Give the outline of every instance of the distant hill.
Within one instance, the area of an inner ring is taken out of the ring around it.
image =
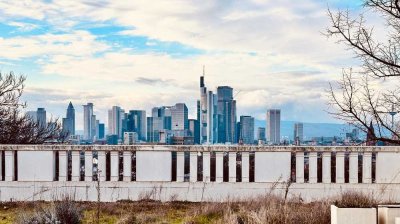
[[[350,131],[351,129],[348,124],[328,123],[309,123],[303,122],[304,126],[303,132],[305,139],[309,139],[312,137],[322,137],[320,136],[330,137],[334,136],[345,137],[345,133]],[[294,125],[295,121],[281,121],[281,136],[289,136],[289,139],[293,139]],[[266,127],[266,120],[255,120],[255,131],[259,127]]]
[[[307,123],[303,122],[304,126],[304,136],[307,140],[312,137],[322,137],[320,136],[330,137],[334,136],[345,137],[345,133],[350,131],[351,128],[347,124],[329,123]],[[289,136],[290,139],[293,139],[293,130],[295,121],[281,121],[281,136]],[[258,127],[266,127],[266,120],[255,120],[255,130],[256,132]],[[77,130],[76,133],[78,135],[83,135],[83,130]],[[362,135],[362,133],[359,134]]]

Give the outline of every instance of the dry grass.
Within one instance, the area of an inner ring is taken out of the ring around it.
[[[268,194],[264,197],[259,198],[242,202],[206,203],[174,202],[164,203],[148,200],[134,202],[132,201],[124,201],[113,203],[101,203],[100,223],[136,224],[137,223],[176,223],[199,224],[213,223],[230,224],[238,224],[247,223],[251,224],[272,223],[294,223],[298,224],[307,223],[313,224],[314,223],[330,223],[330,205],[335,204],[340,207],[371,207],[376,206],[377,201],[371,196],[353,192],[345,192],[336,198],[305,203],[299,198],[286,200],[282,197]],[[77,211],[83,211],[83,214],[81,223],[96,223],[96,203],[84,202],[68,204],[62,208],[57,208],[54,206],[57,202],[52,203],[38,202],[28,202],[24,203],[9,203],[3,204],[0,208],[0,217],[8,217],[0,220],[0,223],[15,223],[18,214],[22,215],[32,213],[43,212],[43,214],[54,214],[58,217],[63,216],[52,209],[68,214],[73,214]]]
[[[358,192],[343,192],[338,199],[333,202],[337,207],[351,207],[366,208],[373,207],[377,206],[379,200],[375,199],[374,195],[368,195]]]

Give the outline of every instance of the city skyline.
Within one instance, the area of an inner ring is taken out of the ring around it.
[[[152,107],[159,105],[171,105],[176,102],[186,102],[192,119],[195,115],[196,101],[190,101],[198,95],[197,81],[202,72],[202,65],[206,65],[207,87],[214,90],[221,82],[241,92],[237,99],[238,114],[251,114],[260,120],[268,108],[280,108],[285,111],[284,120],[331,122],[336,121],[324,111],[326,107],[323,90],[340,72],[342,67],[355,64],[355,60],[340,46],[333,43],[320,34],[329,23],[325,15],[327,3],[333,8],[349,8],[355,13],[359,11],[360,1],[329,0],[325,1],[307,0],[301,4],[295,5],[282,1],[276,3],[253,0],[236,2],[212,2],[197,4],[193,1],[182,1],[154,4],[122,1],[103,4],[91,4],[77,1],[74,8],[59,2],[32,2],[31,11],[20,2],[0,3],[0,43],[4,53],[0,54],[2,72],[13,71],[17,74],[24,74],[28,76],[23,99],[27,101],[29,110],[39,107],[46,107],[48,113],[60,118],[64,113],[64,105],[71,101],[78,106],[92,101],[96,106],[95,111],[98,120],[106,121],[108,106],[118,105],[124,108],[139,108],[149,112]],[[83,112],[81,108],[76,107],[76,117],[81,117]],[[80,131],[83,126],[82,121],[77,120],[76,126]]]

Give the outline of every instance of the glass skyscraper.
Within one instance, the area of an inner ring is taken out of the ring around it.
[[[281,111],[278,109],[271,109],[267,111],[266,120],[266,134],[268,143],[271,144],[277,145],[280,144],[280,127]]]
[[[232,143],[236,143],[236,102],[233,98],[233,89],[228,86],[221,86],[217,88],[217,100],[218,98],[217,105],[218,132],[217,141],[219,143],[225,143],[229,142]]]
[[[75,110],[72,104],[72,102],[70,102],[67,108],[66,117],[67,118],[63,118],[63,131],[64,133],[68,133],[68,135],[75,135]]]
[[[92,141],[95,134],[93,132],[95,124],[95,123],[92,122],[96,120],[93,120],[93,103],[87,103],[87,105],[83,105],[84,119],[84,137],[83,135],[84,140],[87,140]]]
[[[126,130],[123,131],[130,132],[136,132],[140,141],[146,141],[146,111],[142,110],[130,110],[126,115]]]
[[[250,116],[240,116],[240,140],[242,140],[243,144],[253,144],[254,142],[254,118]]]

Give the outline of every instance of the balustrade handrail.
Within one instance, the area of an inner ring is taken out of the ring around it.
[[[261,146],[239,145],[164,145],[0,145],[0,150],[15,151],[21,150],[26,151],[71,151],[164,151],[179,152],[183,151],[188,152],[206,152],[210,151],[229,152],[235,151],[240,152],[300,152],[304,151],[311,152],[375,152],[393,152],[400,153],[400,146],[322,146]]]

